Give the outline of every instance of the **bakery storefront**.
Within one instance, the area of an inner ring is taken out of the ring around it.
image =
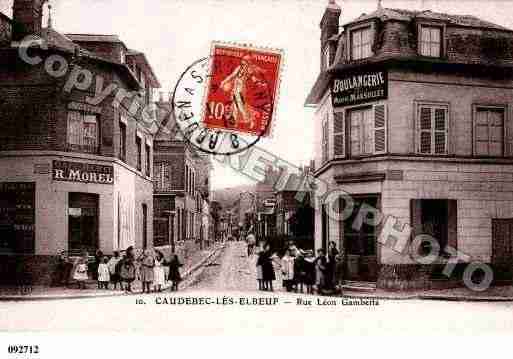
[[[20,161],[14,157],[4,157],[0,163],[2,169],[0,179],[0,248],[2,259],[0,267],[0,282],[14,284],[50,284],[60,252],[64,251],[72,255],[77,255],[87,250],[91,256],[98,248],[107,254],[119,249],[122,250],[131,245],[138,246],[135,239],[137,231],[143,241],[148,231],[149,216],[148,208],[152,199],[151,194],[138,190],[138,175],[130,169],[117,161],[103,161],[95,156],[89,156],[95,160],[74,157],[69,160],[58,157],[42,160],[41,157],[33,156]]]
[[[388,72],[382,67],[372,66],[334,73],[331,81],[329,94],[324,103],[325,113],[323,121],[324,149],[323,156],[327,159],[347,158],[358,159],[383,154],[386,150],[386,110],[388,91]],[[378,262],[377,229],[365,224],[355,229],[352,225],[361,206],[381,208],[382,176],[366,169],[359,164],[353,163],[350,168],[344,167],[333,170],[330,181],[334,181],[333,185],[346,191],[352,195],[354,208],[352,216],[334,228],[330,223],[326,210],[321,211],[321,221],[322,233],[320,247],[327,248],[330,241],[336,241],[338,248],[344,248],[347,260],[346,277],[351,280],[376,281],[378,273]],[[330,144],[330,136],[335,143]]]

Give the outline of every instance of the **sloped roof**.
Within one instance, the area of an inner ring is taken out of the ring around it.
[[[385,8],[381,8],[369,14],[364,14],[344,26],[354,23],[376,18],[378,18],[384,21],[387,20],[410,21],[416,18],[441,21],[457,26],[461,26],[486,29],[491,29],[505,31],[512,31],[512,30],[502,26],[479,18],[471,15],[456,15],[444,13],[439,13],[429,10],[421,11],[401,9]]]
[[[90,54],[86,50],[81,48],[76,44],[68,37],[56,31],[52,28],[43,28],[41,31],[41,37],[45,40],[49,47],[53,47],[68,52],[74,53],[76,49],[81,49],[85,53]]]
[[[146,56],[143,52],[131,49],[128,49],[126,55],[128,57],[133,57],[137,64],[143,67],[144,67],[145,71],[150,75],[150,79],[152,87],[156,88],[160,88],[162,86],[161,85],[151,65]]]
[[[117,35],[103,34],[64,34],[73,41],[82,42],[104,42],[119,43],[123,43],[119,38]]]

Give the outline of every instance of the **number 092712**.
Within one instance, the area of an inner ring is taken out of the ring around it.
[[[38,354],[39,352],[39,346],[37,345],[9,345],[8,348],[8,354]]]

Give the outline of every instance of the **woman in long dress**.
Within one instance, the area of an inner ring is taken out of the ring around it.
[[[264,290],[273,291],[273,282],[276,278],[273,265],[271,249],[269,244],[265,244],[264,251],[262,254],[261,260],[263,279],[264,286]]]
[[[162,288],[165,284],[164,258],[164,257],[162,253],[163,252],[157,251],[154,266],[153,268],[154,272],[154,290],[160,292],[162,291]]]

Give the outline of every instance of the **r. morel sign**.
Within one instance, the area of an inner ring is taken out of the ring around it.
[[[61,181],[65,181],[89,183],[108,184],[114,184],[114,175],[113,166],[109,166],[83,163],[53,160],[52,175],[54,180]]]
[[[332,102],[334,107],[348,106],[387,98],[387,94],[388,80],[387,71],[383,69],[374,69],[370,70],[350,72],[346,72],[335,75],[331,83],[331,90]]]

